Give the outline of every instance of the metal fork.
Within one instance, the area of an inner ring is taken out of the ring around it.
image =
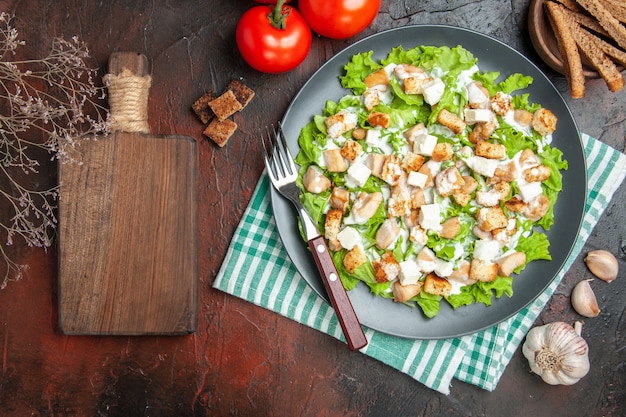
[[[261,139],[267,173],[273,185],[279,193],[292,202],[296,208],[302,221],[308,243],[323,281],[325,287],[337,316],[350,350],[356,350],[365,346],[367,341],[349,298],[338,274],[323,236],[321,236],[317,228],[301,203],[300,198],[300,190],[296,184],[298,172],[288,148],[280,122],[277,129],[266,127],[266,134],[261,133]]]

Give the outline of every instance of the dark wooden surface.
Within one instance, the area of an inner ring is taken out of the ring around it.
[[[0,292],[0,341],[2,345],[0,376],[0,416],[19,416],[484,416],[624,416],[626,373],[626,318],[624,311],[626,288],[624,273],[610,285],[594,286],[603,311],[598,318],[585,320],[584,335],[590,346],[591,372],[574,387],[548,386],[531,373],[518,348],[494,393],[455,381],[448,397],[432,391],[407,376],[355,351],[330,337],[210,288],[263,167],[256,130],[280,119],[299,88],[323,62],[355,40],[384,29],[408,24],[437,23],[471,28],[504,41],[539,63],[527,37],[526,16],[528,0],[385,1],[373,26],[351,40],[335,41],[314,37],[312,51],[302,66],[284,75],[263,75],[247,67],[236,50],[234,35],[237,19],[253,3],[247,0],[219,1],[156,0],[152,1],[1,0],[0,9],[16,14],[15,24],[33,54],[45,54],[53,36],[79,36],[88,43],[100,67],[104,69],[111,51],[130,50],[148,55],[154,79],[149,106],[152,133],[190,135],[199,141],[199,313],[198,332],[190,336],[162,337],[68,337],[57,328],[57,248],[44,251],[16,245],[11,250],[18,260],[31,266],[26,276]],[[611,95],[600,80],[589,82],[585,100],[569,100],[564,79],[543,67],[567,99],[580,129],[623,151],[626,128],[626,92]],[[582,261],[585,252],[601,247],[618,254],[626,236],[626,211],[623,204],[626,188],[622,185],[578,258],[536,324],[558,320],[570,322],[580,319],[570,307],[569,294],[574,284],[589,274]],[[232,78],[241,78],[258,94],[244,111],[234,117],[240,128],[227,146],[220,149],[202,138],[202,126],[190,109],[192,102],[208,89],[222,90]],[[44,158],[38,181],[56,183],[56,168]]]

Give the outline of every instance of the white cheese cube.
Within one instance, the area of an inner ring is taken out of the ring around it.
[[[494,240],[484,239],[480,239],[475,242],[473,257],[480,260],[487,261],[492,261],[499,253],[500,249],[500,245],[498,241]]]
[[[419,224],[425,229],[434,230],[439,230],[441,221],[440,216],[440,206],[437,204],[427,204],[421,206],[419,214],[418,219]]]
[[[426,156],[431,156],[434,150],[437,143],[437,137],[429,134],[420,134],[415,137],[414,141],[413,150],[414,153],[419,154]]]
[[[521,199],[525,202],[529,202],[539,195],[543,192],[540,182],[530,182],[532,183],[518,184],[518,188]]]
[[[366,131],[366,135],[365,142],[370,145],[373,146],[378,146],[378,145],[380,141],[380,130],[378,129],[367,129]]]
[[[421,276],[420,270],[415,261],[411,260],[400,262],[400,269],[399,280],[402,285],[407,285],[416,284]]]
[[[476,106],[479,105],[487,105],[489,101],[489,97],[485,93],[475,82],[473,82],[467,85],[468,99],[468,103]]]
[[[340,231],[337,235],[337,239],[338,239],[342,247],[348,250],[352,249],[357,245],[361,243],[361,237],[358,231],[351,227],[346,227]]]
[[[453,271],[453,263],[444,260],[436,257],[435,262],[435,266],[434,271],[437,276],[442,277],[448,277]]]
[[[347,171],[347,179],[355,185],[360,187],[364,186],[368,179],[371,174],[371,170],[364,164],[360,162],[356,162],[349,167]]]
[[[436,78],[431,81],[425,84],[423,88],[423,94],[425,102],[431,105],[438,103],[443,95],[445,88],[445,84],[440,78]]]
[[[417,187],[423,188],[426,183],[428,176],[419,172],[415,171],[411,171],[408,176],[407,183],[412,186]]]
[[[491,177],[494,175],[496,169],[499,165],[499,161],[478,156],[474,156],[469,158],[465,161],[468,166],[474,171],[479,174],[484,176]]]
[[[465,122],[468,124],[474,124],[480,122],[489,122],[492,120],[493,114],[490,110],[486,109],[464,109]]]

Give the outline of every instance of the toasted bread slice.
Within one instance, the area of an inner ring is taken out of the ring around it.
[[[223,94],[216,98],[208,102],[209,107],[213,112],[219,121],[223,121],[235,113],[241,110],[243,107],[236,97],[233,91],[227,89]]]
[[[193,111],[194,111],[203,124],[207,124],[214,116],[214,114],[210,107],[208,103],[212,100],[216,98],[216,96],[213,92],[209,91],[203,95],[194,102],[192,106]]]
[[[214,118],[205,129],[203,132],[203,134],[212,140],[220,147],[224,147],[230,138],[236,130],[238,126],[233,120],[227,119],[221,121],[216,118]]]
[[[622,23],[626,23],[626,5],[623,3],[618,3],[614,1],[602,0],[601,2],[603,5],[611,14],[614,17]]]
[[[575,1],[577,0],[553,0],[561,4],[567,8],[569,10],[580,13],[584,11],[584,9]]]
[[[589,35],[594,37],[595,42],[600,46],[603,52],[609,56],[618,64],[626,68],[626,52],[620,49],[598,37],[596,37],[590,33]]]
[[[624,86],[624,79],[616,65],[603,51],[601,46],[596,42],[595,38],[586,31],[578,26],[574,26],[573,32],[580,51],[591,63],[605,81],[610,91],[615,92],[622,90]]]
[[[227,90],[231,90],[243,108],[247,106],[247,105],[252,99],[255,95],[254,91],[248,87],[240,81],[235,79],[230,82],[227,87]]]
[[[581,12],[575,12],[564,7],[564,11],[574,19],[578,24],[599,34],[605,36],[609,36],[607,31],[599,24],[597,20],[590,16]]]
[[[626,27],[623,26],[620,21],[611,14],[610,10],[607,9],[600,0],[576,0],[579,4],[589,12],[593,16],[597,19],[600,24],[617,43],[622,48],[626,49]]]
[[[576,41],[572,32],[572,26],[577,26],[577,23],[572,24],[573,19],[568,18],[565,7],[561,4],[549,1],[545,5],[548,17],[556,37],[559,50],[563,59],[565,76],[568,82],[571,97],[575,99],[583,98],[585,95],[585,81],[581,59]]]

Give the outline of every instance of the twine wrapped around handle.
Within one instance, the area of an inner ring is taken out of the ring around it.
[[[140,76],[135,74],[129,69],[125,69],[119,74],[105,74],[103,80],[109,91],[109,102],[111,118],[111,131],[117,131],[149,133],[148,114],[148,102],[149,90],[151,86],[152,77],[149,75]]]

